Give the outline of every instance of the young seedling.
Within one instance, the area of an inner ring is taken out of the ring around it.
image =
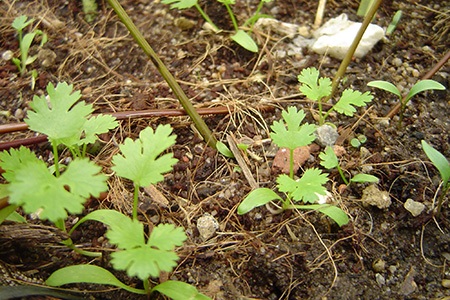
[[[36,59],[37,55],[33,56],[29,56],[29,50],[33,42],[34,38],[38,35],[42,35],[40,46],[41,48],[47,41],[47,35],[40,30],[35,30],[24,35],[23,34],[23,30],[28,26],[33,23],[34,19],[28,19],[28,17],[23,15],[23,16],[18,17],[13,21],[12,26],[17,32],[19,41],[20,58],[12,58],[12,62],[16,65],[19,71],[21,76],[25,75],[27,71],[27,66],[33,63]]]
[[[353,147],[358,148],[367,141],[367,137],[364,135],[359,135],[356,137],[351,139],[350,142],[350,143]]]
[[[344,90],[340,98],[328,111],[324,112],[322,100],[331,94],[332,88],[332,84],[329,78],[319,77],[319,71],[315,68],[307,68],[302,70],[301,74],[298,76],[298,80],[301,84],[299,90],[309,99],[318,103],[319,116],[319,125],[323,125],[326,119],[332,111],[334,111],[347,116],[353,116],[356,111],[355,107],[362,107],[367,105],[374,97],[368,92],[363,93],[349,89]]]
[[[421,143],[424,151],[427,156],[438,170],[440,174],[442,181],[442,190],[438,202],[436,213],[439,216],[441,209],[444,199],[450,188],[450,165],[449,161],[445,157],[445,156],[426,142],[426,141],[422,140]]]
[[[400,20],[402,15],[402,11],[400,10],[398,10],[394,15],[392,19],[392,20],[388,26],[386,30],[386,35],[388,36],[392,34],[396,28]]]
[[[393,84],[389,82],[380,80],[378,81],[372,81],[367,84],[368,86],[373,87],[387,91],[397,96],[399,99],[401,105],[400,108],[400,116],[398,125],[400,128],[403,120],[404,112],[407,104],[411,99],[412,97],[421,92],[429,90],[445,90],[445,87],[437,81],[426,79],[428,80],[421,80],[414,84],[406,96],[403,99],[401,93],[399,89]]]
[[[160,224],[153,228],[147,240],[145,238],[144,226],[137,218],[139,188],[158,183],[164,179],[163,174],[171,170],[176,161],[171,153],[161,154],[175,143],[176,136],[171,134],[173,129],[168,125],[159,125],[155,131],[149,127],[140,132],[139,139],[134,141],[128,138],[119,147],[122,154],[116,154],[112,161],[114,165],[112,168],[118,176],[132,180],[134,184],[134,198],[132,219],[114,210],[98,210],[88,214],[71,229],[70,234],[82,223],[88,221],[100,221],[109,227],[106,236],[112,244],[116,245],[119,250],[111,254],[111,264],[117,270],[125,270],[130,277],[136,276],[143,281],[144,289],[137,289],[126,285],[118,280],[111,272],[98,266],[82,265],[70,266],[56,271],[47,279],[46,284],[53,286],[83,282],[113,285],[134,293],[147,294],[157,291],[175,299],[210,299],[199,293],[194,287],[182,282],[168,281],[151,289],[149,287],[149,277],[159,277],[161,272],[171,272],[177,264],[178,257],[174,251],[175,246],[181,246],[187,238],[182,228],[169,224]]]
[[[256,43],[247,32],[239,28],[236,18],[232,10],[231,6],[235,4],[235,0],[216,0],[225,6],[232,22],[235,32],[231,37],[231,39],[244,48],[252,52],[258,52],[258,47]],[[209,23],[215,32],[219,32],[220,30],[213,22],[210,18],[199,5],[197,0],[163,0],[162,3],[166,4],[170,4],[170,8],[172,9],[176,8],[181,10],[189,8],[194,7],[198,10],[207,23]],[[244,23],[244,27],[248,26],[252,27],[257,20],[262,17],[268,17],[259,13],[264,3],[270,2],[273,0],[261,0],[257,8],[255,13]]]
[[[65,231],[65,220],[69,214],[79,214],[84,209],[83,205],[90,196],[97,197],[103,192],[107,190],[106,176],[100,173],[101,168],[85,157],[86,145],[97,141],[97,134],[104,133],[118,125],[114,117],[102,115],[91,117],[92,105],[88,105],[83,102],[76,103],[81,95],[79,91],[73,92],[72,86],[65,83],[59,83],[56,88],[50,82],[47,87],[48,96],[35,96],[30,104],[31,109],[25,121],[30,129],[47,135],[53,149],[54,165],[49,167],[27,148],[22,147],[18,150],[14,149],[0,153],[0,166],[5,172],[2,176],[8,181],[7,190],[11,207],[7,207],[11,214],[19,206],[28,214],[34,213],[42,220],[48,220],[52,222],[60,229]],[[76,155],[68,165],[60,165],[59,161],[58,146],[65,145]],[[89,253],[76,248],[70,239],[64,242],[67,246],[78,252],[89,255]]]
[[[292,209],[316,210],[325,214],[331,218],[340,226],[344,225],[348,223],[348,216],[339,208],[335,206],[327,204],[316,204],[320,196],[326,196],[327,192],[324,185],[328,180],[327,175],[316,168],[307,169],[299,180],[294,179],[294,174],[293,170],[294,164],[293,154],[295,148],[311,144],[315,139],[315,126],[307,123],[301,124],[306,115],[303,111],[299,111],[294,107],[289,107],[287,111],[283,111],[282,115],[284,122],[280,121],[275,121],[271,128],[273,132],[271,135],[272,140],[280,147],[289,149],[290,153],[290,176],[283,174],[278,176],[277,181],[277,187],[280,192],[284,193],[285,199],[269,188],[259,188],[254,190],[248,194],[238,208],[238,214],[242,215],[259,206],[264,205],[272,201],[280,201],[282,204],[281,210]],[[299,205],[292,203],[300,201],[311,204],[303,205]]]
[[[378,182],[379,180],[378,178],[372,175],[366,174],[358,174],[347,180],[339,164],[339,161],[332,147],[327,146],[324,152],[319,153],[319,157],[322,161],[321,160],[320,164],[327,169],[337,168],[340,175],[345,184],[348,185],[352,182],[357,182],[361,183],[368,182]]]

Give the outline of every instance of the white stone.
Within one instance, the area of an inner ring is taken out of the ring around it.
[[[351,45],[362,23],[353,22],[348,20],[347,15],[343,14],[338,17],[330,20],[317,30],[314,33],[314,37],[318,39],[316,41],[312,46],[312,50],[319,54],[326,54],[339,59],[343,59]],[[379,25],[369,24],[353,56],[360,58],[366,55],[380,39],[384,38],[384,31]]]
[[[361,200],[363,205],[366,206],[376,206],[381,209],[383,209],[388,208],[391,204],[391,199],[389,195],[389,192],[379,190],[377,186],[375,185],[370,185],[363,190],[363,194]]]
[[[423,203],[417,202],[409,198],[406,201],[404,204],[404,208],[410,212],[414,217],[416,217],[421,214],[424,209],[425,209],[425,205]]]
[[[204,215],[197,220],[197,228],[201,237],[203,241],[205,241],[212,237],[215,233],[218,228],[219,228],[219,224],[215,218],[206,212]]]

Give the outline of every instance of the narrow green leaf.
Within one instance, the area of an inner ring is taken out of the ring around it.
[[[230,158],[234,158],[234,156],[232,152],[223,142],[219,141],[217,141],[216,145],[217,149],[220,153],[226,157]]]
[[[170,4],[170,8],[173,9],[175,8],[180,10],[190,8],[194,6],[198,3],[198,0],[162,0],[161,2],[164,4]]]
[[[168,280],[152,288],[151,292],[157,291],[175,300],[205,300],[212,299],[198,292],[198,290],[193,286],[183,282],[177,281]]]
[[[450,178],[450,164],[446,157],[441,153],[437,150],[435,149],[424,140],[422,140],[422,147],[425,153],[438,170],[445,185],[449,182]]]
[[[237,30],[235,34],[231,36],[231,39],[245,49],[252,52],[258,52],[258,47],[256,43],[248,33],[242,30]]]
[[[72,228],[69,233],[70,235],[78,226],[87,221],[97,221],[102,223],[110,227],[112,227],[116,225],[119,226],[125,222],[129,219],[127,216],[115,210],[101,209],[100,210],[96,210],[88,214],[76,223]]]
[[[3,221],[7,219],[10,220],[12,215],[19,206],[10,204],[10,205],[7,206],[1,209],[0,210],[0,224],[4,222]],[[21,221],[19,221],[17,220],[17,216],[13,216],[13,221],[17,221],[18,222],[23,223],[23,216]],[[26,221],[25,222],[26,224]]]
[[[372,81],[367,84],[367,85],[371,87],[375,87],[389,92],[393,94],[398,96],[400,99],[402,96],[398,88],[393,84],[389,82],[379,80],[381,81]]]
[[[325,149],[325,151],[320,153],[319,156],[319,157],[321,160],[320,165],[321,165],[327,169],[331,169],[337,167],[339,163],[338,160],[338,159],[332,147],[328,146]]]
[[[241,215],[245,214],[255,208],[266,204],[274,200],[282,200],[282,198],[272,190],[267,188],[259,188],[252,191],[247,195],[243,201],[238,207],[238,214]]]
[[[405,101],[405,103],[409,101],[413,96],[421,92],[429,90],[445,90],[444,86],[438,82],[433,80],[428,79],[426,80],[422,80],[413,85],[413,86],[407,95]]]
[[[314,204],[312,205],[293,205],[293,209],[294,208],[305,210],[316,210],[328,216],[332,219],[340,226],[342,226],[348,223],[349,219],[347,215],[344,211],[338,207],[332,205],[326,204]]]
[[[375,183],[379,182],[379,178],[375,176],[368,174],[358,174],[354,176],[350,179],[350,182],[358,182],[362,183],[367,182],[371,182]]]
[[[126,285],[116,278],[112,273],[105,269],[94,265],[73,265],[58,270],[52,273],[48,279],[46,280],[46,284],[50,286],[59,286],[67,284],[76,283],[86,283],[99,284],[110,285],[118,287],[133,293],[140,294],[146,294],[145,290],[137,289]]]

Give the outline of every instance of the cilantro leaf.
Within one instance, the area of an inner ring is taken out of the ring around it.
[[[315,126],[307,123],[300,125],[305,117],[303,110],[297,111],[296,107],[288,107],[288,110],[282,112],[282,116],[286,124],[281,121],[275,121],[271,127],[272,131],[271,137],[274,143],[276,143],[279,147],[293,149],[299,147],[308,145],[315,140]]]
[[[338,159],[332,147],[328,146],[327,146],[324,152],[322,152],[319,154],[319,158],[323,161],[320,162],[320,166],[321,165],[327,169],[331,169],[336,167],[339,164]]]
[[[176,246],[181,246],[186,239],[186,236],[182,228],[173,226],[172,224],[161,224],[154,228],[151,234],[147,244],[151,247],[156,247],[162,250],[170,251]]]
[[[130,249],[144,246],[145,244],[143,224],[137,220],[133,220],[123,214],[116,224],[110,224],[110,230],[108,230],[106,235],[110,242],[117,245],[119,248],[126,249]]]
[[[48,136],[49,140],[53,143],[60,144],[66,144],[65,139],[74,139],[74,135],[79,140],[83,126],[86,121],[86,117],[93,111],[92,105],[86,105],[84,101],[74,105],[82,95],[78,90],[72,93],[73,87],[64,82],[58,84],[56,88],[50,82],[47,87],[49,103],[45,96],[35,96],[29,106],[35,111],[29,111],[28,116],[25,120],[31,130],[42,133]]]
[[[161,271],[171,272],[177,265],[178,256],[173,252],[163,251],[147,247],[138,247],[119,251],[111,254],[111,263],[116,270],[126,270],[129,277],[136,276],[142,280],[147,280],[150,276],[155,277],[159,277]]]
[[[326,195],[326,189],[323,185],[328,181],[327,174],[320,172],[322,171],[316,168],[312,168],[306,170],[301,178],[297,180],[292,179],[288,176],[284,174],[280,175],[277,179],[278,187],[280,191],[287,193],[291,195],[295,201],[301,201],[313,203],[318,200],[318,194],[322,195]]]
[[[32,162],[36,162],[40,160],[27,148],[22,146],[17,150],[12,148],[9,152],[5,151],[0,152],[0,167],[5,171],[2,175],[6,180],[10,182],[14,181],[15,177],[15,173],[23,166],[27,163]]]
[[[117,244],[121,250],[112,254],[112,258],[111,262],[116,270],[126,270],[129,276],[136,276],[145,281],[149,276],[158,277],[161,271],[170,272],[177,264],[178,257],[173,250],[175,246],[180,246],[187,238],[182,228],[169,224],[161,224],[153,229],[147,242],[144,241],[144,231],[142,223],[136,220],[132,220],[128,218],[121,220],[120,224],[112,225],[108,231],[107,236],[111,243]]]
[[[56,221],[67,218],[67,212],[74,214],[82,213],[83,205],[89,195],[97,195],[101,192],[107,190],[106,181],[107,177],[102,174],[96,174],[102,169],[86,159],[79,159],[71,162],[64,173],[59,177],[54,177],[48,170],[44,162],[39,160],[27,163],[17,170],[14,180],[8,186],[10,194],[10,203],[22,206],[26,213],[38,213],[41,220],[47,219],[55,223]],[[77,178],[81,174],[84,179]]]
[[[117,154],[113,157],[112,161],[114,165],[112,168],[117,174],[117,175],[131,180],[142,187],[162,181],[164,178],[162,174],[171,170],[177,160],[172,157],[172,154],[166,154],[157,158],[162,152],[175,143],[176,135],[171,135],[172,129],[169,125],[159,125],[155,131],[149,127],[140,132],[139,139],[134,141],[129,138],[119,147],[123,155]]]
[[[314,101],[318,101],[324,97],[329,96],[332,90],[331,79],[323,77],[319,78],[319,71],[315,68],[307,68],[303,69],[300,75],[298,75],[298,80],[301,84],[299,90],[308,98]]]
[[[342,114],[349,116],[353,116],[356,111],[354,106],[359,107],[365,106],[369,102],[374,98],[368,91],[363,94],[361,92],[352,90],[351,89],[347,89],[343,91],[340,99],[333,107],[336,111]]]
[[[198,0],[163,0],[162,3],[165,4],[171,4],[170,7],[172,9],[176,8],[182,10],[180,9],[185,9],[190,8],[194,6],[198,3]]]
[[[84,133],[84,137],[78,141],[78,145],[88,144],[95,143],[98,138],[97,135],[108,132],[108,131],[117,127],[118,123],[115,118],[110,115],[98,115],[92,117],[86,121],[83,127]]]

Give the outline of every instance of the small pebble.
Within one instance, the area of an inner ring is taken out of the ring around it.
[[[443,279],[441,283],[444,288],[450,288],[450,279]]]
[[[12,59],[14,54],[13,53],[11,50],[8,50],[2,53],[2,59],[6,61],[8,61]]]
[[[204,214],[204,215],[197,220],[197,228],[201,237],[203,241],[205,241],[212,237],[215,233],[216,231],[219,227],[219,225],[217,221],[214,217],[207,213]]]
[[[404,208],[410,212],[414,217],[416,217],[421,214],[424,209],[425,209],[425,205],[422,203],[415,201],[413,201],[415,200],[408,198],[404,204]]]
[[[384,260],[382,259],[377,259],[373,261],[372,266],[372,267],[375,272],[380,273],[384,271],[386,266],[386,264]]]

